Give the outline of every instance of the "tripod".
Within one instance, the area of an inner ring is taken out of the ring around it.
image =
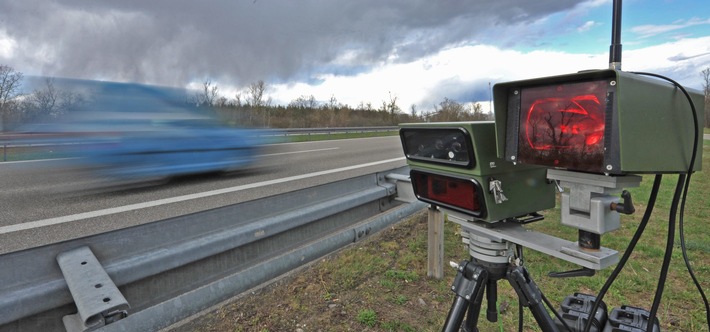
[[[488,320],[492,322],[497,321],[497,282],[502,279],[507,279],[518,295],[520,303],[531,311],[535,319],[542,330],[555,332],[560,331],[545,308],[542,299],[542,294],[515,253],[516,245],[501,239],[491,239],[485,236],[476,235],[471,229],[462,229],[462,235],[469,248],[471,259],[463,262],[457,266],[457,275],[451,288],[456,295],[448,314],[442,331],[449,332],[459,331],[465,318],[464,332],[477,332],[478,320],[485,292],[488,305],[486,315]]]

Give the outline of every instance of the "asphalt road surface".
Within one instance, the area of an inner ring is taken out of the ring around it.
[[[232,174],[209,174],[173,179],[166,183],[126,188],[106,188],[97,186],[97,181],[87,174],[68,167],[61,161],[45,161],[0,163],[0,177],[2,184],[0,195],[0,254],[132,226],[196,212],[357,176],[391,169],[406,165],[398,136],[387,137],[284,144],[274,145],[261,156],[259,166],[251,170]]]

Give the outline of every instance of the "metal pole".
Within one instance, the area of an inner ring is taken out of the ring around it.
[[[428,226],[427,265],[428,267],[427,276],[436,279],[442,279],[444,275],[443,266],[444,268],[444,221],[443,214],[436,206],[430,205],[428,212]]]

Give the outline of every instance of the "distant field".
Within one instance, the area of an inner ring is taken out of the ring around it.
[[[288,136],[287,140],[291,142],[299,142],[314,141],[327,140],[344,139],[363,138],[372,137],[393,136],[397,136],[399,132],[395,131],[390,131],[388,132],[374,132],[352,133],[328,134],[295,135],[291,136]]]

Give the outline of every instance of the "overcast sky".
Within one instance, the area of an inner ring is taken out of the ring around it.
[[[0,62],[26,74],[155,84],[182,87],[198,87],[207,79],[217,85],[221,94],[229,98],[252,82],[263,79],[269,86],[268,94],[276,103],[285,104],[302,95],[325,101],[334,96],[340,102],[355,107],[362,101],[376,107],[393,96],[406,113],[414,103],[420,111],[431,109],[446,97],[464,102],[489,100],[489,83],[608,67],[612,5],[611,0],[568,1],[564,0],[507,0],[485,1],[444,0],[164,0],[160,1],[58,0],[0,0]],[[624,0],[622,40],[624,50],[621,69],[649,71],[667,75],[692,88],[701,89],[701,71],[710,65],[710,0]]]

